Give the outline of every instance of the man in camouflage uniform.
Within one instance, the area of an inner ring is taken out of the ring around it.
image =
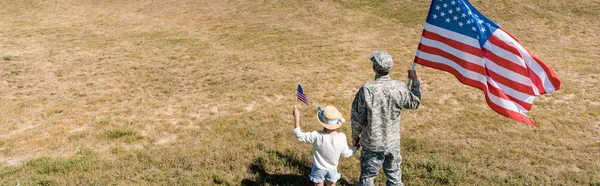
[[[374,51],[371,56],[371,60],[373,64],[373,69],[376,74],[374,81],[364,84],[355,96],[352,106],[351,117],[353,146],[357,143],[363,147],[361,154],[361,172],[359,185],[374,185],[374,180],[378,174],[379,168],[383,165],[385,175],[388,179],[385,185],[402,185],[400,164],[402,160],[400,153],[400,121],[402,109],[417,109],[420,103],[421,94],[419,89],[420,83],[417,79],[416,71],[409,71],[409,78],[413,80],[410,91],[404,82],[393,80],[388,75],[393,65],[393,61],[391,55],[384,51]]]

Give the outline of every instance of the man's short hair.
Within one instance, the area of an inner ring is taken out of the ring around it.
[[[388,75],[389,73],[389,71],[387,72],[378,71],[374,63],[373,66],[373,67],[376,72],[382,75]]]

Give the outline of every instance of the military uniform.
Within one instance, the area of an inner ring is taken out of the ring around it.
[[[361,153],[361,172],[359,185],[374,185],[374,181],[380,167],[384,166],[384,172],[388,178],[387,185],[402,185],[400,164],[402,160],[400,153],[400,121],[402,109],[415,109],[419,107],[421,94],[419,88],[421,83],[417,80],[413,80],[410,91],[403,82],[391,79],[388,75],[381,76],[377,75],[374,81],[364,84],[359,90],[354,99],[352,106],[351,118],[352,128],[352,138],[358,140],[363,149]],[[375,51],[372,55],[371,59],[375,70],[381,74],[388,74],[393,64],[392,58],[387,52],[381,51]]]

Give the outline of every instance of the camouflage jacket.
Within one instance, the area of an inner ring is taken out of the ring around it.
[[[410,109],[417,109],[420,103],[421,94],[419,88],[421,82],[414,80],[410,91],[407,87],[405,83],[397,80],[393,80],[388,76],[376,76],[374,81],[366,83],[360,88],[353,101],[351,114],[352,136],[353,139],[360,139],[359,144],[365,149],[372,151],[385,151],[394,148],[400,148],[400,124],[401,112],[403,108]]]

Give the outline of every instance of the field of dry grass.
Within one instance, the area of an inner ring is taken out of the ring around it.
[[[392,53],[397,65],[390,76],[404,81],[406,72],[412,62],[430,1],[342,0],[303,1],[281,0],[248,1],[210,0],[119,1],[115,0],[5,0],[0,2],[0,144],[0,185],[246,185],[263,184],[272,185],[307,184],[311,158],[311,146],[296,141],[291,131],[293,126],[291,110],[294,103],[296,83],[301,81],[312,104],[301,108],[304,130],[320,129],[313,119],[317,105],[331,104],[337,106],[345,116],[349,116],[352,98],[360,86],[373,78],[368,56],[373,50],[382,49]],[[423,102],[419,110],[404,112],[402,120],[403,179],[407,185],[600,185],[600,31],[600,0],[562,1],[530,0],[472,0],[473,4],[515,36],[527,48],[554,69],[563,82],[562,90],[538,98],[529,114],[540,128],[533,128],[498,115],[487,106],[480,91],[461,84],[450,74],[424,67],[417,67],[422,83]],[[358,157],[341,160],[342,185],[354,185],[359,175]],[[384,177],[380,175],[377,183],[384,184]],[[351,134],[347,124],[342,130]]]

